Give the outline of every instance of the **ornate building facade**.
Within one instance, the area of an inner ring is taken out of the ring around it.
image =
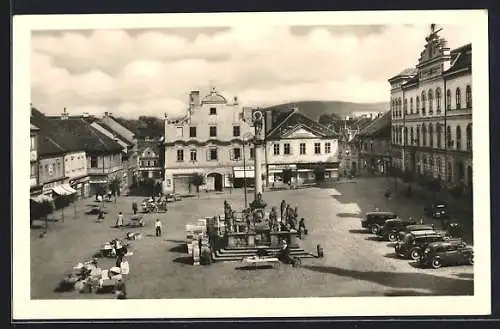
[[[236,97],[230,102],[219,93],[214,87],[205,97],[200,98],[200,91],[192,91],[190,95],[188,112],[184,118],[177,120],[166,119],[164,141],[165,148],[163,193],[175,193],[187,194],[195,192],[197,188],[191,184],[192,177],[196,174],[203,174],[206,184],[201,189],[211,191],[221,191],[226,187],[232,186],[232,181],[235,176],[240,176],[240,168],[249,174],[254,172],[249,165],[253,154],[253,150],[249,143],[253,138],[255,132],[243,115],[243,110]]]
[[[426,38],[426,43],[415,68],[407,69],[389,79],[391,90],[391,103],[392,125],[391,136],[393,165],[402,170],[439,179],[444,186],[454,186],[458,185],[472,187],[472,63],[472,46],[469,44],[450,51],[446,40],[441,38],[433,25],[430,33]]]

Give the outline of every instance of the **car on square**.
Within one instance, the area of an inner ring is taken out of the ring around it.
[[[467,264],[472,265],[474,264],[474,257],[473,248],[466,245],[463,241],[457,240],[451,240],[444,242],[435,242],[428,245],[425,249],[419,261],[420,265],[437,269],[443,266],[463,265]]]
[[[377,234],[384,225],[387,220],[393,219],[397,218],[397,214],[393,212],[382,212],[377,211],[371,212],[366,213],[364,218],[361,220],[361,224],[362,228],[368,228],[372,234]]]
[[[408,259],[419,260],[422,255],[423,251],[430,243],[439,242],[444,242],[450,239],[435,231],[431,230],[426,231],[417,231],[406,233],[405,237],[400,241],[395,244],[395,251],[396,255],[402,258]]]

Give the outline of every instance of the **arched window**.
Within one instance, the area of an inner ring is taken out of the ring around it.
[[[457,150],[461,150],[462,149],[461,140],[461,127],[458,125],[456,128],[456,148]]]
[[[420,144],[420,128],[418,125],[416,128],[416,139],[415,137],[416,145],[419,146]]]
[[[428,112],[429,114],[433,114],[433,94],[432,90],[429,90],[428,93],[428,101],[429,105],[428,108]]]
[[[450,148],[453,146],[452,140],[451,127],[448,125],[446,129],[446,135],[447,147]]]
[[[432,148],[434,144],[433,127],[432,123],[429,123],[428,131],[429,137],[429,147],[431,147]]]
[[[398,109],[399,111],[398,116],[401,117],[402,115],[402,102],[401,98],[398,98]]]
[[[425,92],[422,92],[421,96],[422,110],[422,115],[425,116],[426,114],[426,108],[425,110],[426,103],[426,99]]]
[[[472,106],[472,96],[471,87],[472,86],[468,85],[466,87],[466,106],[467,108],[471,108]]]
[[[410,129],[410,145],[413,145],[415,143],[414,136],[414,130],[412,126]]]
[[[408,102],[406,98],[404,100],[404,114],[407,115],[408,113]]]
[[[425,124],[423,124],[422,127],[422,146],[424,146],[425,147],[427,143],[427,129]]]
[[[437,177],[440,181],[441,180],[442,166],[441,158],[439,157],[437,157],[435,162],[436,166]]]
[[[461,109],[461,93],[460,88],[457,88],[456,91],[456,109]]]
[[[413,112],[413,99],[411,96],[410,101],[410,114],[413,114],[414,110]]]
[[[391,108],[392,116],[394,117],[395,116],[394,113],[394,101],[395,100],[391,99]]]
[[[466,132],[466,146],[468,151],[472,150],[472,125],[471,123],[467,125]]]
[[[440,88],[437,88],[436,91],[436,112],[437,114],[441,113],[441,92]]]
[[[420,110],[420,101],[418,95],[416,98],[416,114],[419,114]]]
[[[404,145],[408,145],[408,128],[406,127],[404,127]]]
[[[451,101],[452,103],[451,95],[451,91],[449,88],[446,92],[446,110],[451,110]]]
[[[441,125],[440,123],[436,123],[436,143],[437,148],[441,148]]]

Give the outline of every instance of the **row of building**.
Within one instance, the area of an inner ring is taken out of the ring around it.
[[[445,39],[439,37],[438,32],[433,30],[426,39],[426,43],[415,68],[406,69],[389,79],[390,87],[390,110],[361,131],[349,141],[349,148],[345,156],[347,166],[362,173],[374,173],[383,174],[391,167],[417,175],[423,175],[437,179],[445,186],[449,187],[458,185],[472,189],[473,174],[472,165],[472,48],[471,44],[450,50]]]
[[[134,134],[122,125],[109,113],[99,118],[90,115],[70,116],[66,110],[59,116],[48,116],[31,106],[30,153],[30,192],[32,201],[39,201],[41,195],[54,198],[71,194],[75,194],[80,198],[84,198],[109,191],[111,182],[116,182],[122,192],[131,186],[145,179],[162,180],[162,154],[159,140],[138,140]]]

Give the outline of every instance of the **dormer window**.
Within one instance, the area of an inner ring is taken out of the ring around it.
[[[217,115],[217,111],[216,107],[211,107],[210,110],[210,115]]]

